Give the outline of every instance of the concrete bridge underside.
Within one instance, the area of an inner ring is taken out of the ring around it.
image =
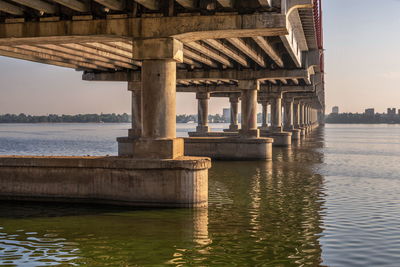
[[[253,159],[270,160],[272,155],[272,145],[290,146],[292,140],[300,140],[320,122],[324,111],[324,89],[321,0],[168,0],[0,0],[0,55],[83,71],[83,81],[113,81],[126,82],[132,94],[132,126],[127,137],[119,138],[119,157],[111,159],[31,159],[12,157],[0,159],[0,178],[11,177],[1,191],[0,196],[40,199],[83,197],[87,200],[100,201],[79,191],[74,183],[70,184],[70,197],[60,194],[46,178],[55,173],[49,166],[63,170],[53,183],[58,185],[64,175],[86,174],[83,179],[96,183],[90,169],[96,170],[96,175],[120,181],[128,191],[139,196],[127,200],[130,205],[192,207],[207,205],[207,171],[210,166],[209,158],[246,160]],[[195,93],[198,100],[199,124],[195,133],[185,140],[176,138],[176,92]],[[210,133],[208,126],[208,101],[211,97],[228,97],[231,103],[231,126],[222,133]],[[14,174],[28,179],[35,164],[39,167],[34,171],[38,189],[34,194],[19,191],[17,182],[12,179]],[[104,179],[97,196],[110,202],[122,202],[117,190],[108,190],[108,182]],[[260,129],[257,124],[257,103],[262,104],[263,122]],[[237,117],[239,101],[242,109],[240,130]],[[271,113],[272,123],[267,125],[268,109]],[[145,179],[146,173],[161,179]],[[166,199],[159,195],[166,194]]]

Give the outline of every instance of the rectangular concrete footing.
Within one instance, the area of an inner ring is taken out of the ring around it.
[[[194,138],[185,138],[185,156],[202,156],[209,157],[216,160],[272,160],[272,146],[273,140],[270,138],[245,138],[203,137],[205,138],[196,137]]]
[[[301,139],[301,130],[299,129],[294,129],[289,131],[292,133],[292,141],[297,141]]]
[[[117,157],[0,157],[0,199],[39,201],[98,203],[144,207],[165,207],[182,208],[203,207],[208,205],[208,170],[211,165],[210,159],[205,158],[183,157],[172,160],[141,160]]]
[[[266,137],[271,138],[274,140],[273,146],[284,147],[290,147],[292,143],[292,133],[290,132],[270,132],[262,131],[261,134],[262,137]]]

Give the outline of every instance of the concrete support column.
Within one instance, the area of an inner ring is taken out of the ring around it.
[[[259,137],[259,131],[257,125],[257,93],[259,89],[259,82],[250,80],[250,81],[244,80],[246,81],[239,81],[239,89],[241,89],[241,129],[240,133],[242,137],[255,137],[255,138]]]
[[[184,145],[183,139],[176,139],[176,68],[177,62],[183,62],[183,44],[172,38],[155,39],[133,40],[133,59],[142,61],[141,77],[142,89],[142,131],[141,138],[133,142],[131,148],[127,149],[127,145],[121,146],[123,151],[119,155],[131,155],[135,158],[148,159],[173,159],[183,156],[184,152]]]
[[[274,132],[281,132],[282,130],[282,93],[280,93],[272,95],[271,100],[271,119],[272,117],[271,126],[271,131]]]
[[[267,129],[268,127],[268,102],[264,101],[260,104],[262,104],[262,129]]]
[[[309,116],[308,111],[308,105],[306,105],[308,104],[304,105],[304,124],[308,126],[309,125],[310,125],[309,121],[308,120],[308,114]]]
[[[311,106],[310,108],[310,124],[313,125],[314,121],[314,110]]]
[[[239,98],[236,96],[232,96],[229,98],[230,104],[230,123],[229,130],[232,131],[237,131],[239,130],[238,121],[238,108]]]
[[[132,127],[129,131],[128,137],[131,138],[140,138],[142,134],[142,93],[141,82],[128,82],[128,90],[131,91],[132,95],[132,101],[131,105],[132,111],[131,110],[132,118]]]
[[[208,119],[208,106],[210,95],[209,93],[198,93],[197,92],[196,97],[198,101],[198,125],[196,129],[197,133],[207,133],[209,132]]]
[[[301,127],[300,122],[300,103],[296,101],[296,103],[295,101],[293,105],[294,121],[294,126],[295,128],[299,128]]]
[[[299,104],[300,108],[300,126],[303,127],[305,126],[305,105],[302,103]]]
[[[318,118],[317,119],[319,124],[322,125],[326,124],[325,123],[325,110],[323,109],[319,109],[318,112],[318,116],[317,114]]]
[[[174,139],[176,135],[176,62],[172,60],[145,60],[142,64],[142,86],[143,90],[142,94],[143,108],[143,138],[156,139]]]
[[[287,98],[289,99],[285,99],[284,109],[285,113],[284,120],[284,130],[287,131],[292,131],[294,128],[293,108],[293,104],[294,100],[293,98]]]

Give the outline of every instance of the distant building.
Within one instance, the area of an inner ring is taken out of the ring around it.
[[[230,118],[231,114],[230,108],[224,108],[223,111],[223,118],[224,118],[226,122],[230,122]]]
[[[375,111],[374,108],[368,108],[370,109],[365,109],[365,115],[370,116],[374,116],[375,115]]]
[[[387,111],[387,113],[389,116],[396,115],[396,109],[394,108],[388,108]]]
[[[334,106],[332,109],[332,114],[339,114],[339,107],[338,106]]]

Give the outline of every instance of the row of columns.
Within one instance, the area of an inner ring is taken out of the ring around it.
[[[129,136],[133,141],[132,152],[135,158],[175,158],[183,155],[183,140],[176,139],[176,68],[177,62],[183,62],[183,44],[172,38],[156,39],[134,40],[133,58],[142,61],[141,82],[129,81],[129,89],[132,93],[132,127],[129,131]],[[258,138],[260,134],[257,123],[257,93],[259,89],[259,81],[253,80],[239,80],[238,87],[241,92],[241,123],[240,136],[247,138]],[[296,116],[299,125],[306,124],[315,116],[311,116],[309,106],[301,105],[294,112],[293,102],[285,103],[285,121],[282,125],[282,93],[276,93],[270,98],[272,120],[270,130],[276,132],[281,132],[283,128],[288,129],[295,127],[294,123],[293,114]],[[197,132],[204,133],[209,132],[208,121],[208,102],[211,94],[198,92],[196,96],[198,101],[198,123]],[[238,131],[238,122],[237,117],[239,101],[237,97],[231,97],[231,121],[230,130]],[[267,126],[267,107],[263,104],[263,126]]]
[[[273,132],[289,131],[310,125],[318,121],[318,112],[305,102],[291,98],[283,99],[283,93],[275,93],[270,95],[269,101],[262,101],[262,123],[261,128]],[[241,103],[242,111],[241,115],[242,121],[242,127],[240,131],[241,135],[247,137],[257,137],[257,90],[246,89],[241,92]],[[205,133],[209,132],[208,121],[208,102],[210,98],[210,93],[197,93],[196,97],[198,101],[198,120],[197,133]],[[238,109],[239,97],[233,95],[229,98],[230,104],[230,113],[231,111],[229,130],[233,132],[239,130],[238,121]],[[268,105],[271,105],[271,123],[270,128],[268,125]],[[282,116],[282,105],[284,109],[284,116]]]

